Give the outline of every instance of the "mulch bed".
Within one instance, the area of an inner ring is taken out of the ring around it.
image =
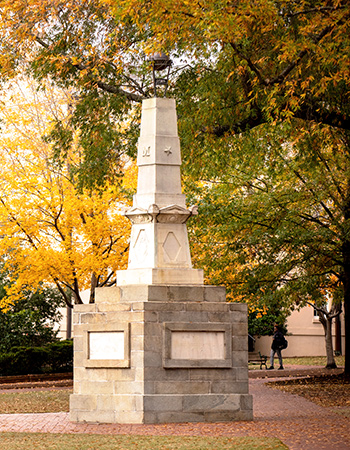
[[[73,387],[73,373],[60,373],[58,374],[42,374],[24,375],[6,376],[0,377],[0,390],[17,389],[47,388],[66,387]]]
[[[300,378],[285,379],[266,383],[269,385],[290,393],[302,396],[319,405],[325,407],[350,407],[350,378],[342,373],[338,374],[324,374],[317,376],[311,376]]]

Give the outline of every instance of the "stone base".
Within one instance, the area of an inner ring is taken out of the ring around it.
[[[246,304],[226,303],[223,288],[210,286],[123,286],[96,290],[96,304],[78,305],[74,306],[74,392],[70,399],[70,420],[76,422],[116,423],[214,422],[252,419],[252,398],[248,391],[248,349]],[[96,353],[96,341],[100,350]]]
[[[163,269],[152,268],[148,269],[130,269],[121,271],[117,271],[117,286],[140,285],[164,285],[165,283],[168,285],[203,285],[204,276],[202,269],[181,269],[173,268]]]
[[[101,396],[92,394],[83,396],[72,394],[70,400],[71,407],[70,414],[70,420],[74,422],[97,423],[130,423],[141,424],[199,422],[219,422],[243,420],[252,420],[252,395],[237,394],[179,395],[126,395],[122,396],[114,395],[107,396],[101,401]]]

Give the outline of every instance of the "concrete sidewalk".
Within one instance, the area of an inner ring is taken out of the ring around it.
[[[250,422],[202,423],[165,424],[158,425],[92,424],[77,424],[69,422],[68,413],[26,414],[0,415],[0,431],[25,432],[76,433],[120,434],[155,435],[222,436],[246,436],[277,437],[288,446],[290,450],[350,450],[350,419],[345,418],[328,409],[317,405],[299,396],[288,394],[273,388],[266,386],[266,379],[258,378],[250,378],[250,391],[253,395],[254,401],[254,420]],[[272,370],[268,373],[273,375]]]

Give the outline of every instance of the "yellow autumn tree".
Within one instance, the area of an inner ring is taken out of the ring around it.
[[[0,256],[5,262],[13,281],[5,301],[12,302],[16,300],[24,286],[38,287],[40,282],[54,283],[70,305],[69,292],[73,293],[74,302],[82,304],[81,293],[83,289],[91,288],[90,302],[94,301],[94,288],[111,282],[117,269],[123,269],[127,261],[129,222],[120,214],[121,206],[127,203],[128,192],[132,190],[136,177],[135,167],[128,161],[124,162],[125,177],[119,185],[107,185],[103,191],[77,191],[72,178],[72,172],[79,156],[79,149],[69,155],[66,163],[60,166],[52,161],[52,149],[42,138],[50,129],[53,118],[63,120],[69,111],[70,94],[47,85],[45,89],[39,91],[22,79],[13,84],[1,104],[2,131],[0,135],[0,153],[3,164],[0,176]]]

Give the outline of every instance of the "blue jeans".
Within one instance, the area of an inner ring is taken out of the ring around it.
[[[281,351],[280,349],[275,350],[271,349],[270,358],[270,364],[272,368],[274,365],[274,358],[276,352],[279,360],[279,362],[280,366],[283,367],[283,363]]]

